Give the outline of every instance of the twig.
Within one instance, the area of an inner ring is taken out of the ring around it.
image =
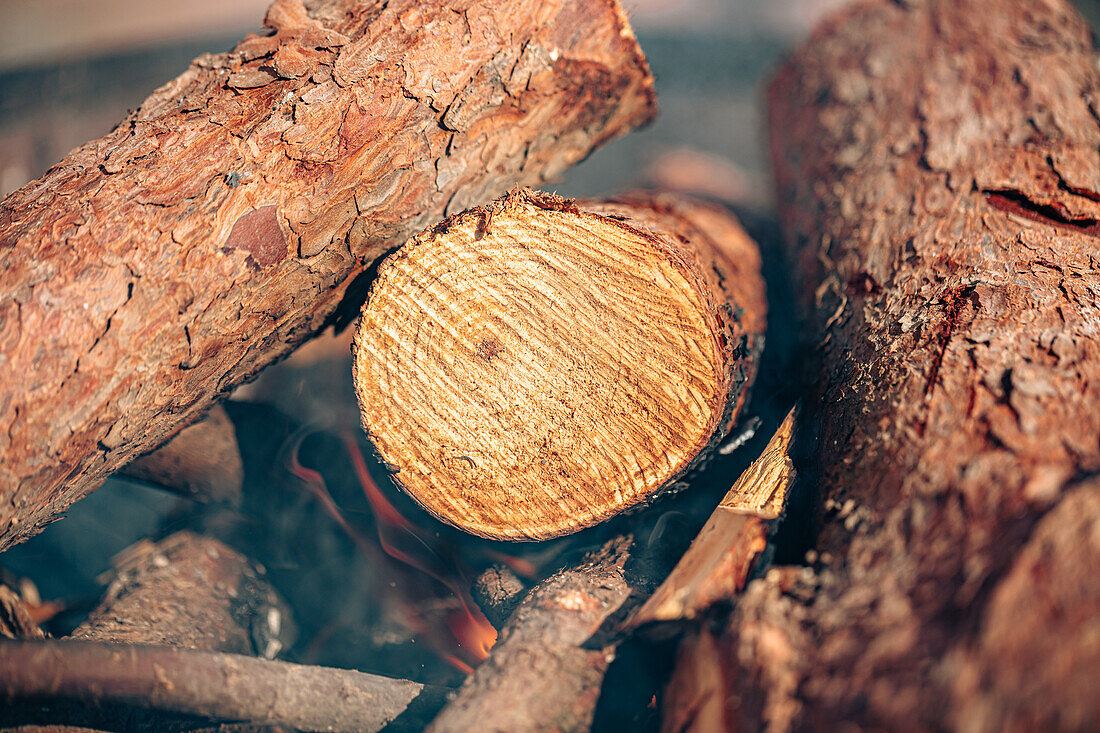
[[[141,708],[220,719],[284,725],[307,731],[379,731],[414,703],[439,707],[443,701],[446,689],[356,671],[263,660],[239,655],[169,648],[77,641],[0,641],[0,699],[10,703],[31,700],[128,705]]]

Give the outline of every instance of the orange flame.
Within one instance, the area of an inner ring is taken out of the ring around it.
[[[496,631],[473,602],[468,590],[469,582],[455,560],[444,559],[417,531],[416,526],[400,513],[386,497],[371,476],[354,437],[346,432],[342,437],[351,465],[376,518],[377,545],[370,541],[348,521],[330,493],[323,477],[318,471],[303,465],[299,458],[300,448],[308,433],[303,431],[290,443],[286,455],[286,467],[316,499],[327,514],[369,559],[382,558],[377,553],[377,546],[390,558],[431,577],[452,593],[459,602],[459,608],[447,614],[443,621],[456,646],[455,653],[439,648],[440,656],[465,674],[471,674],[474,668],[469,662],[477,663],[485,659],[496,640]],[[417,633],[427,633],[431,639],[431,624],[409,603],[401,603],[406,610],[405,622]]]
[[[446,623],[461,647],[479,661],[485,660],[497,637],[497,632],[470,597],[468,589],[469,583],[461,569],[451,563],[447,563],[415,532],[412,524],[390,503],[371,476],[358,445],[350,434],[344,433],[342,437],[356,475],[362,486],[366,497],[379,521],[377,525],[379,542],[385,552],[393,558],[427,574],[447,587],[460,602],[461,610],[448,615]],[[401,530],[401,537],[414,539],[417,550],[426,551],[430,557],[426,559],[416,557],[409,551],[404,551],[395,546],[395,538],[387,538],[387,528]]]

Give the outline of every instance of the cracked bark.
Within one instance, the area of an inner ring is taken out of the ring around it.
[[[1100,85],[1089,28],[1066,2],[931,0],[903,3],[869,0],[828,19],[780,72],[768,91],[772,140],[781,211],[820,347],[822,373],[811,423],[821,426],[812,468],[826,494],[816,549],[824,563],[797,584],[779,573],[751,585],[720,641],[733,719],[748,729],[826,729],[844,722],[870,728],[968,730],[1085,729],[1100,726],[1100,701],[1087,689],[1100,662],[1095,623],[1100,607],[1095,568],[1100,559],[1100,482],[1084,478],[1100,470],[1100,393],[1095,222],[1100,219],[1100,130],[1094,108]]]
[[[241,554],[216,539],[182,530],[156,543],[144,540],[128,548],[114,560],[114,577],[101,602],[88,619],[73,631],[71,638],[129,644],[147,644],[251,655],[272,658],[292,642],[293,622],[286,603],[263,577],[263,571]]]
[[[156,91],[109,135],[78,148],[45,175],[10,195],[0,206],[0,400],[0,547],[26,538],[116,470],[200,417],[214,401],[332,321],[345,298],[353,307],[362,296],[358,281],[374,260],[438,217],[493,197],[515,183],[538,183],[556,176],[599,144],[653,118],[655,103],[649,71],[616,0],[569,0],[553,7],[533,0],[494,5],[465,0],[368,2],[277,0],[264,20],[272,35],[247,37],[231,53],[199,57],[185,73]]]

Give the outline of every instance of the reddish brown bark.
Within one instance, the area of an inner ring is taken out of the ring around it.
[[[459,0],[369,2],[276,0],[265,21],[275,35],[245,39],[229,54],[201,56],[186,73],[157,91],[108,136],[80,147],[42,177],[10,195],[0,207],[0,450],[0,549],[31,534],[109,474],[200,416],[215,399],[315,333],[331,318],[354,281],[375,259],[436,218],[499,194],[515,182],[536,183],[555,176],[601,143],[651,119],[655,106],[649,71],[616,0],[488,3]]]
[[[1100,470],[1100,360],[1096,223],[1100,218],[1100,130],[1094,105],[1100,85],[1089,28],[1065,2],[934,0],[903,3],[869,0],[828,20],[781,71],[769,90],[772,142],[781,211],[817,330],[822,370],[816,412],[806,419],[821,431],[814,461],[825,500],[817,551],[830,561],[809,577],[809,594],[776,582],[749,586],[724,641],[734,718],[747,729],[832,728],[844,722],[870,728],[995,730],[1080,729],[1100,726],[1100,700],[1087,690],[1100,660],[1100,646],[1086,629],[1100,611],[1094,569],[1100,562],[1098,485],[1078,478]]]

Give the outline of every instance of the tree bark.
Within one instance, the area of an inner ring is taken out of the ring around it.
[[[1100,726],[1100,701],[1090,689],[1100,664],[1100,641],[1093,631],[1100,606],[1094,569],[1100,562],[1100,485],[1087,475],[1100,470],[1100,359],[1096,222],[1100,220],[1100,133],[1095,106],[1100,84],[1089,29],[1068,3],[1013,0],[867,0],[827,21],[779,73],[768,92],[778,199],[818,339],[822,371],[815,409],[805,422],[821,427],[812,467],[825,494],[816,549],[822,561],[805,595],[777,582],[750,585],[722,642],[735,721],[748,729],[825,729],[845,723],[867,728],[968,730],[1085,729]]]
[[[49,519],[95,488],[104,477],[201,416],[214,401],[332,321],[343,299],[357,307],[363,275],[374,260],[438,217],[496,195],[517,181],[535,183],[554,177],[601,143],[653,118],[655,103],[649,70],[616,0],[488,3],[460,0],[368,2],[276,0],[264,22],[275,34],[244,39],[231,53],[199,57],[183,75],[159,89],[109,135],[78,148],[40,179],[11,194],[0,206],[0,450],[0,549],[37,532]]]
[[[86,641],[0,641],[0,698],[13,706],[0,712],[0,722],[17,712],[14,705],[43,700],[125,706],[225,720],[282,725],[306,731],[370,731],[382,729],[409,708],[439,707],[445,697],[445,689],[348,670],[294,664],[215,652]]]
[[[156,543],[144,541],[127,549],[115,564],[115,577],[100,604],[83,624],[73,631],[72,638],[131,644],[147,644],[271,657],[289,645],[293,624],[288,607],[251,562],[218,540],[183,531]]]
[[[471,731],[566,731],[587,730],[591,725],[605,672],[616,654],[612,643],[587,644],[608,619],[617,613],[636,590],[625,572],[634,540],[622,536],[587,556],[579,565],[562,570],[533,589],[509,618],[490,654],[428,728],[429,733]]]
[[[354,350],[355,381],[365,428],[399,484],[436,517],[473,533],[495,539],[543,539],[579,530],[652,498],[710,457],[741,414],[762,348],[766,305],[758,250],[730,213],[676,196],[637,194],[605,202],[579,202],[523,190],[445,221],[421,235],[382,266],[357,329]]]

